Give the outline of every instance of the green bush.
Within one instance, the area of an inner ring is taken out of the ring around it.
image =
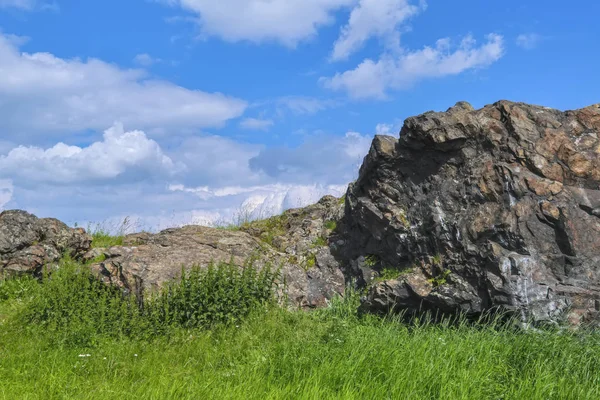
[[[106,285],[93,276],[89,268],[66,258],[61,263],[59,268],[49,276],[45,277],[21,317],[26,325],[42,326],[42,331],[50,334],[61,343],[86,346],[93,345],[103,337],[149,337],[167,333],[170,328],[177,327],[191,328],[212,326],[216,324],[238,322],[256,307],[273,299],[277,274],[267,267],[258,272],[251,264],[242,269],[227,263],[212,264],[206,269],[194,268],[188,273],[184,272],[181,278],[168,284],[165,289],[144,301],[128,294],[116,287]]]
[[[155,327],[174,326],[189,328],[212,326],[216,324],[228,324],[238,322],[250,313],[255,308],[273,300],[275,283],[278,273],[273,271],[269,265],[259,271],[250,263],[241,269],[232,264],[221,263],[211,264],[205,270],[194,266],[188,274],[183,270],[181,280],[171,283],[154,297],[145,304],[145,314],[151,318]]]
[[[64,259],[57,270],[42,279],[42,283],[22,316],[27,324],[35,324],[42,327],[43,332],[54,334],[59,342],[81,345],[93,345],[98,338],[104,335],[115,336],[129,336],[138,332],[143,325],[141,310],[134,297],[125,295],[119,288],[106,285],[93,276],[88,268],[69,259]]]

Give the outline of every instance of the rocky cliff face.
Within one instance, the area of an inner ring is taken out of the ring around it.
[[[477,314],[495,308],[515,312],[536,321],[556,321],[564,317],[574,324],[597,320],[600,300],[600,104],[575,111],[562,112],[544,107],[502,101],[476,111],[468,103],[459,103],[444,113],[429,112],[406,120],[399,137],[377,136],[360,171],[359,179],[349,187],[343,224],[347,242],[341,254],[348,258],[352,274],[371,288],[363,306],[369,310],[405,309],[409,311],[434,310],[449,313],[462,312]]]

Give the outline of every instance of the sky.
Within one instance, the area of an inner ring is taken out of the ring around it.
[[[443,111],[459,101],[467,101],[477,108],[503,99],[538,104],[565,110],[583,107],[600,101],[598,1],[518,0],[493,1],[463,0],[0,0],[0,209],[24,209],[39,216],[58,218],[69,224],[103,223],[112,227],[128,215],[138,229],[156,230],[186,224],[221,224],[241,218],[262,217],[315,202],[324,194],[342,195],[356,174],[375,134],[398,135],[404,119],[430,110]]]

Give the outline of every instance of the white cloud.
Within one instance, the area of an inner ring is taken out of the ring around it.
[[[203,34],[217,36],[227,41],[235,42],[245,40],[257,43],[265,41],[274,41],[293,48],[301,41],[316,35],[319,28],[333,23],[335,11],[354,4],[357,0],[204,0],[163,0],[162,2],[173,5],[177,5],[198,15],[198,19]]]
[[[388,124],[381,123],[376,125],[376,134],[379,135],[388,135],[392,134],[392,125]]]
[[[542,36],[536,33],[528,33],[524,34],[521,34],[517,36],[516,43],[521,48],[528,50],[534,49],[540,42],[543,38]]]
[[[5,137],[36,133],[44,134],[74,132],[88,129],[100,130],[118,120],[129,126],[135,126],[141,129],[161,128],[165,129],[215,127],[222,126],[227,120],[238,117],[243,113],[247,105],[244,101],[217,93],[209,93],[184,88],[165,81],[147,79],[144,70],[122,69],[115,65],[95,59],[82,60],[76,59],[62,59],[48,53],[21,53],[14,39],[0,34],[0,98],[3,104],[0,110],[0,129]]]
[[[360,3],[352,10],[348,23],[341,30],[340,36],[335,43],[331,56],[332,61],[346,60],[350,55],[361,48],[367,40],[373,37],[381,38],[387,42],[386,45],[393,48],[399,48],[400,42],[400,33],[398,30],[399,25],[418,13],[425,6],[424,2],[419,6],[411,4],[408,0],[360,0]]]
[[[141,66],[146,67],[152,66],[153,64],[161,62],[163,60],[155,58],[146,53],[142,53],[136,55],[133,60],[134,62],[135,63]]]
[[[340,104],[339,101],[328,99],[322,99],[305,96],[286,96],[278,99],[276,102],[279,107],[285,107],[295,114],[302,115],[311,115],[330,108],[333,108]]]
[[[12,198],[13,194],[13,185],[12,180],[4,179],[0,179],[0,210],[1,212]]]
[[[121,209],[111,217],[102,219],[101,227],[112,231],[117,231],[125,217],[129,217],[134,231],[146,230],[154,231],[187,225],[222,226],[257,219],[267,218],[291,208],[303,207],[315,203],[325,195],[343,196],[347,189],[347,184],[331,185],[321,184],[299,185],[270,184],[248,188],[226,187],[209,190],[211,196],[207,195],[206,188],[190,188],[179,185],[169,187],[169,193],[160,195],[144,193],[143,198],[149,198],[145,206],[149,208],[143,214]],[[127,203],[127,199],[137,195],[134,190],[119,198],[119,203]],[[88,226],[87,220],[79,220],[79,226]],[[178,208],[173,211],[166,211],[172,206]],[[107,201],[106,197],[101,197],[102,201]]]
[[[56,3],[44,2],[37,0],[0,0],[0,8],[15,8],[26,11],[43,10],[52,10],[57,11],[59,7]]]
[[[35,0],[0,0],[0,8],[11,8],[9,7],[16,8],[26,10],[32,10],[35,8],[37,1]]]
[[[354,69],[339,73],[330,78],[321,78],[322,84],[329,89],[346,91],[352,98],[385,98],[389,89],[404,89],[423,79],[436,78],[458,74],[466,70],[487,67],[496,61],[503,55],[504,47],[502,36],[495,34],[489,34],[485,43],[478,47],[474,39],[470,36],[463,38],[459,46],[452,52],[450,39],[441,39],[437,41],[435,47],[427,47],[417,51],[407,51],[398,56],[385,54],[377,61],[366,59]]]
[[[249,160],[258,155],[265,146],[235,141],[231,139],[218,136],[202,136],[187,139],[176,149],[172,152],[171,157],[186,166],[187,171],[181,183],[190,186],[226,186],[241,185],[248,186],[261,184],[262,177],[250,169]]]
[[[249,164],[251,169],[256,172],[262,172],[281,182],[293,182],[297,183],[322,182],[339,184],[346,183],[354,179],[360,165],[371,144],[372,136],[364,135],[354,132],[349,132],[342,136],[327,136],[321,135],[313,136],[296,148],[282,147],[273,147],[262,150],[257,156],[250,159]]]
[[[148,139],[144,133],[140,131],[125,132],[122,125],[118,124],[105,131],[103,141],[94,143],[84,148],[59,143],[52,147],[47,149],[20,146],[12,150],[5,156],[0,156],[0,178],[9,178],[16,182],[21,182],[26,185],[31,185],[36,183],[55,184],[91,184],[97,182],[115,181],[129,175],[130,179],[137,181],[145,178],[163,175],[168,176],[178,170],[171,159],[164,154],[160,147],[155,141]]]
[[[266,131],[267,130],[274,125],[273,121],[268,119],[246,118],[240,122],[240,126],[242,129],[253,130],[262,130]]]
[[[193,194],[206,201],[213,198],[226,199],[242,195],[245,199],[237,207],[230,207],[216,211],[200,213],[196,210],[190,213],[203,220],[203,224],[208,225],[235,223],[244,220],[262,219],[279,214],[288,209],[302,207],[315,203],[325,195],[343,196],[347,188],[346,184],[331,185],[321,184],[300,185],[296,184],[270,184],[261,186],[239,187],[225,187],[213,189],[206,187],[190,188],[179,185],[169,186],[170,190],[175,192],[179,191]]]
[[[74,223],[118,221],[128,216],[138,220],[138,229],[156,230],[187,224],[209,224],[234,222],[239,218],[265,217],[291,207],[299,207],[313,203],[325,194],[342,195],[346,188],[347,183],[356,178],[357,170],[370,145],[371,136],[350,132],[343,136],[311,136],[306,143],[294,148],[266,148],[261,145],[240,142],[217,136],[205,136],[188,138],[168,152],[139,131],[126,132],[117,125],[106,132],[103,140],[84,147],[57,144],[46,149],[21,146],[0,159],[0,203],[32,212],[39,216],[58,218],[68,223]]]

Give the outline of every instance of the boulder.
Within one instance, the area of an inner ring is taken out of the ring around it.
[[[478,110],[463,101],[445,112],[429,112],[406,120],[399,137],[376,136],[361,168],[358,180],[348,188],[343,228],[346,243],[336,254],[347,259],[349,273],[370,288],[362,306],[370,311],[404,310],[410,313],[429,310],[445,313],[464,313],[475,316],[493,309],[507,311],[530,321],[547,322],[568,321],[573,324],[598,321],[600,303],[600,105],[564,112],[544,107],[501,101]]]
[[[82,229],[73,229],[55,219],[40,219],[24,211],[14,210],[0,213],[0,276],[10,276],[27,274],[34,275],[40,275],[44,266],[50,266],[57,263],[65,254],[75,258],[80,258],[90,249],[92,238]]]
[[[274,268],[281,268],[281,282],[286,282],[279,294],[281,299],[289,300],[290,305],[305,308],[323,307],[333,296],[344,293],[345,283],[339,264],[331,255],[326,238],[331,229],[326,228],[330,219],[341,216],[343,208],[338,199],[328,196],[315,205],[303,209],[289,210],[280,216],[245,224],[238,228],[222,229],[198,226],[189,226],[165,230],[157,234],[141,233],[125,236],[123,245],[106,249],[95,249],[87,253],[83,260],[90,263],[95,274],[106,283],[120,287],[139,296],[160,289],[167,282],[181,275],[182,268],[188,270],[194,266],[206,267],[212,262],[232,262],[241,268],[251,260],[254,266],[260,269],[269,264]]]

